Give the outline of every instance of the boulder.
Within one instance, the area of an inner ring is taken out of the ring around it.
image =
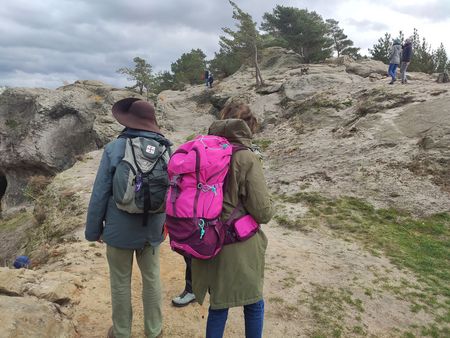
[[[116,136],[123,127],[116,123],[110,112],[112,104],[117,100],[129,96],[135,96],[132,92],[117,90],[98,81],[78,81],[73,84],[55,89],[7,88],[0,96],[0,156],[2,160],[0,164],[0,175],[6,182],[6,190],[0,198],[4,207],[8,208],[26,201],[23,192],[31,176],[42,175],[49,176],[66,169],[73,165],[77,156],[100,147]]]
[[[262,70],[266,69],[283,70],[297,68],[304,62],[301,56],[293,51],[280,47],[270,47],[262,50],[261,54],[260,66]]]
[[[26,269],[11,269],[0,267],[0,294],[12,296],[35,296],[36,298],[43,299],[56,304],[62,305],[70,303],[74,298],[81,284],[79,278],[69,273],[63,271],[53,272],[49,272],[42,274],[37,271]]]
[[[371,73],[368,77],[371,82],[375,82],[384,78],[385,77],[380,74],[376,73]]]
[[[320,65],[315,65],[310,67],[309,74],[307,75],[300,76],[296,70],[289,73],[290,77],[283,85],[284,93],[287,99],[295,101],[298,100],[302,100],[314,95],[319,92],[329,90],[338,87],[351,85],[363,81],[361,77],[351,74],[346,73],[343,68]]]
[[[347,59],[345,62],[346,72],[358,75],[362,77],[368,77],[374,73],[384,76],[387,74],[388,66],[383,63],[383,62],[375,60],[361,60],[355,61]]]
[[[73,338],[78,337],[72,322],[64,317],[59,310],[58,305],[34,298],[30,297],[15,297],[0,295],[0,312],[2,316],[0,323],[0,327],[1,337],[8,338],[27,338],[31,337],[40,338],[56,337],[61,338]]]

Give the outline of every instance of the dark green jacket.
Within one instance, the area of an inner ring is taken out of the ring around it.
[[[212,309],[219,309],[245,305],[254,303],[262,299],[265,257],[265,252],[267,245],[267,239],[263,231],[259,230],[254,236],[243,242],[239,242],[225,246],[217,256],[209,260],[201,260],[193,259],[192,266],[193,289],[198,301],[202,304],[207,291],[210,291],[210,304]],[[222,220],[226,221],[239,202],[243,205],[242,214],[251,214],[259,224],[267,223],[273,215],[273,209],[263,172],[261,163],[257,155],[249,150],[241,150],[234,154],[230,165],[224,197]],[[226,137],[230,142],[250,147],[251,145],[252,133],[243,120],[230,119],[216,121],[210,126],[209,134]]]

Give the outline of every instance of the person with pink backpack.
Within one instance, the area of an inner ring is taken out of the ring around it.
[[[256,120],[246,104],[233,104],[224,108],[222,115],[223,120],[217,120],[210,126],[208,135],[198,137],[190,143],[182,145],[173,155],[170,161],[168,170],[171,183],[166,202],[167,222],[172,248],[186,256],[192,256],[192,286],[197,301],[202,304],[208,290],[210,294],[210,304],[206,332],[206,338],[218,338],[223,336],[229,308],[243,306],[244,312],[246,337],[257,338],[262,336],[264,314],[263,285],[265,254],[268,241],[259,224],[268,223],[273,214],[272,204],[264,176],[260,159],[251,149],[252,134],[257,129]]]

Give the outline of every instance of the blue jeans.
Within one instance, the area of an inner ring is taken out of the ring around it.
[[[397,80],[396,79],[396,72],[398,65],[396,64],[390,64],[389,66],[388,73],[392,78],[393,81]]]
[[[264,316],[264,300],[257,301],[258,302],[244,306],[245,332],[245,338],[261,338],[262,336]],[[228,314],[228,308],[225,309],[213,310],[210,307],[208,316],[206,332],[206,338],[222,338],[224,333],[225,326]]]

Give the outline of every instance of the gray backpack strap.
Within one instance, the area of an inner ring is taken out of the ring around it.
[[[113,196],[117,206],[121,210],[135,214],[143,214],[143,225],[147,224],[149,213],[162,213],[165,209],[165,197],[169,184],[168,180],[167,167],[169,159],[168,152],[170,148],[165,144],[153,138],[138,137],[134,138],[126,138],[125,151],[122,161],[117,166],[113,180]]]

